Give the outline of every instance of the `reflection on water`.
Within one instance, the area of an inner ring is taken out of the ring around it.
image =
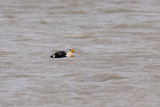
[[[127,106],[140,107],[158,107],[160,99],[159,87],[160,75],[159,71],[160,65],[160,40],[159,33],[160,22],[159,6],[160,2],[157,0],[152,1],[136,0],[135,1],[123,0],[116,1],[110,0],[87,0],[83,1],[67,0],[69,1],[61,0],[9,0],[11,1],[2,0],[0,6],[0,68],[0,105],[7,107],[45,107],[79,107],[83,106],[90,107],[123,107]],[[58,50],[64,50],[68,48],[74,48],[77,56],[73,58],[53,59],[49,58],[50,54]]]

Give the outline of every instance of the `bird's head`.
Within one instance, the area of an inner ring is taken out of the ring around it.
[[[74,49],[72,47],[71,49],[67,49],[67,51],[65,52],[70,53],[74,53]]]

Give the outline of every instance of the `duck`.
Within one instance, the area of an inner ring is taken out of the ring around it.
[[[65,50],[67,51],[58,51],[51,55],[50,54],[50,58],[62,58],[66,57],[71,58],[69,57],[74,57],[74,49],[72,48],[70,49]]]

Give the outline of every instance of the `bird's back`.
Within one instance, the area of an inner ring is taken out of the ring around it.
[[[50,56],[52,58],[59,58],[66,57],[66,52],[64,51],[59,51]]]

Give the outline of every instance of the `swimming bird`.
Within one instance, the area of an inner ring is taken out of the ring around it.
[[[65,51],[60,51],[53,53],[55,54],[50,55],[51,58],[57,58],[70,57],[74,57],[74,49],[68,49]]]

